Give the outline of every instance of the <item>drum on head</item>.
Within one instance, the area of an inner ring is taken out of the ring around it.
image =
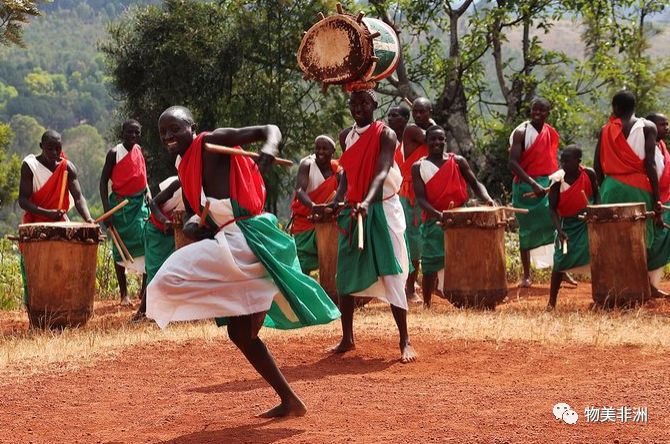
[[[618,204],[591,205],[586,208],[585,220],[588,224],[589,247],[591,262],[592,296],[595,303],[606,308],[636,306],[652,298],[646,264],[647,263],[645,237],[646,231],[646,218],[654,214],[646,212],[645,203],[622,203]]]
[[[19,245],[23,256],[27,289],[27,308],[31,327],[54,328],[73,327],[84,325],[92,315],[93,311],[96,277],[97,250],[101,233],[98,224],[67,222],[21,224],[19,227]]]
[[[507,223],[505,218],[504,209],[492,207],[464,207],[445,211],[443,224],[445,245],[444,296],[457,307],[468,307],[492,309],[507,296],[507,286],[505,262],[504,229]]]

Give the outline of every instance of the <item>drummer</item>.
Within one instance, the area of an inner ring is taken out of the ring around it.
[[[400,169],[403,179],[399,195],[404,211],[406,226],[406,234],[409,247],[409,254],[413,269],[409,274],[405,287],[406,296],[410,302],[417,303],[422,302],[415,290],[421,255],[421,209],[416,204],[411,171],[413,163],[428,155],[428,149],[425,142],[425,130],[436,123],[432,118],[432,103],[426,97],[418,97],[412,104],[412,115],[415,123],[407,125],[403,133],[402,143],[396,153],[395,160]]]
[[[126,267],[143,275],[140,293],[140,300],[144,297],[146,286],[146,277],[144,263],[144,231],[149,212],[146,202],[147,178],[145,162],[141,148],[138,144],[141,133],[141,126],[136,120],[130,119],[123,123],[121,132],[122,142],[108,151],[100,180],[100,196],[105,212],[125,198],[130,202],[103,223],[109,228],[115,228],[133,259],[132,263],[122,261],[120,253],[113,246],[113,254],[115,265],[115,270],[120,291],[121,305],[132,305],[127,293]],[[112,193],[108,195],[108,184],[111,180]]]
[[[335,142],[328,135],[319,135],[314,142],[314,152],[300,161],[296,182],[295,197],[291,205],[292,213],[291,233],[294,238],[302,271],[307,274],[319,268],[314,222],[310,218],[315,217],[322,217],[323,213],[312,214],[316,205],[327,203],[333,200],[337,187],[337,174],[340,165],[333,158],[335,151]]]
[[[336,353],[342,353],[355,349],[353,330],[353,320],[355,304],[354,297],[375,297],[389,303],[400,335],[401,362],[406,363],[416,361],[416,353],[410,342],[407,326],[407,312],[408,304],[404,288],[409,266],[407,247],[404,235],[405,223],[399,198],[396,194],[400,187],[402,178],[393,158],[397,142],[394,132],[380,121],[374,121],[373,113],[378,104],[373,90],[361,90],[351,93],[349,105],[355,124],[341,132],[339,140],[344,152],[340,159],[340,164],[343,169],[334,206],[346,200],[348,207],[341,212],[338,218],[340,230],[336,282],[342,315],[342,340],[330,350]],[[359,213],[363,217],[364,246],[359,250],[357,220]]]
[[[554,258],[551,278],[550,295],[547,310],[551,312],[556,306],[557,298],[564,273],[571,270],[577,271],[581,267],[588,265],[590,261],[587,224],[577,217],[586,207],[591,202],[596,204],[599,202],[598,185],[595,173],[592,169],[581,166],[582,150],[574,144],[562,149],[560,160],[563,174],[551,175],[558,178],[551,186],[548,195],[551,215],[556,229],[556,238],[554,248]]]
[[[435,290],[438,272],[444,269],[445,260],[444,243],[444,234],[437,222],[442,221],[442,212],[449,209],[463,206],[468,201],[468,184],[478,198],[487,205],[493,206],[494,202],[489,195],[484,185],[478,181],[466,159],[459,155],[445,152],[446,133],[441,126],[433,125],[426,130],[426,143],[428,147],[428,156],[416,162],[412,167],[412,177],[417,204],[423,212],[421,267],[423,271],[422,288],[424,307],[430,308],[432,295]]]
[[[655,238],[663,235],[662,224],[662,210],[660,206],[659,173],[656,162],[657,128],[654,122],[635,116],[636,99],[632,91],[622,90],[614,95],[612,101],[612,115],[607,123],[601,129],[594,155],[594,168],[599,179],[602,204],[644,202],[648,211],[656,212],[655,221],[648,219],[646,225],[646,243],[648,250],[653,246]],[[652,296],[666,296],[657,287],[657,282],[652,282]],[[648,265],[654,266],[655,258],[649,257]]]
[[[543,98],[534,98],[530,105],[530,119],[520,124],[510,135],[509,167],[514,175],[512,187],[512,206],[528,209],[529,214],[516,214],[519,225],[519,238],[523,277],[519,287],[531,287],[530,267],[531,251],[544,246],[552,246],[554,239],[554,228],[549,212],[546,194],[550,181],[548,176],[558,170],[558,157],[559,135],[555,129],[546,122],[551,110],[551,103]]]

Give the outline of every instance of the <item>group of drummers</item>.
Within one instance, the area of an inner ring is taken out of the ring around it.
[[[417,359],[407,329],[408,303],[421,301],[417,293],[417,275],[421,269],[423,305],[430,307],[433,293],[440,295],[444,284],[445,251],[444,230],[449,212],[469,204],[471,193],[484,207],[496,205],[463,156],[447,151],[447,133],[432,120],[430,100],[423,98],[388,109],[387,124],[373,117],[379,103],[373,90],[363,89],[351,93],[349,106],[354,122],[335,139],[321,134],[314,140],[314,152],[299,162],[289,235],[279,227],[275,216],[263,212],[266,192],[262,174],[276,158],[282,133],[274,124],[199,132],[190,110],[179,106],[169,107],[158,121],[161,142],[176,159],[177,176],[164,179],[154,197],[148,189],[146,167],[140,146],[141,124],[133,119],[122,123],[121,142],[108,152],[99,183],[104,209],[120,208],[104,222],[113,241],[113,253],[122,304],[130,304],[124,271],[132,267],[143,274],[141,303],[134,319],[152,318],[163,329],[169,322],[216,318],[219,325],[226,325],[231,339],[280,396],[282,403],[266,413],[268,417],[304,413],[304,406],[290,388],[257,334],[262,325],[287,329],[330,322],[341,315],[342,339],[331,351],[341,353],[355,348],[353,320],[357,297],[377,298],[389,303],[399,332],[402,363]],[[663,141],[669,124],[665,116],[656,112],[645,119],[635,116],[635,95],[623,89],[612,98],[612,115],[601,131],[595,153],[594,170],[581,166],[582,150],[573,144],[561,150],[559,170],[559,133],[547,123],[552,104],[540,97],[531,102],[529,119],[518,126],[510,135],[509,166],[513,174],[512,207],[528,210],[517,215],[523,271],[522,287],[531,286],[530,263],[537,257],[553,264],[548,308],[554,308],[561,283],[572,279],[568,273],[590,264],[587,223],[580,216],[589,204],[641,202],[655,215],[646,222],[647,267],[655,296],[664,295],[657,287],[662,269],[670,260],[670,233],[662,205],[670,200],[670,157]],[[60,135],[49,129],[40,140],[41,154],[26,156],[21,169],[19,204],[25,211],[24,224],[64,221],[73,205],[85,221],[93,222],[77,179],[77,169],[63,154]],[[221,154],[215,147],[235,147],[256,142],[264,143],[260,153]],[[176,250],[175,229],[193,242]],[[331,234],[327,242],[318,242],[318,228],[328,226]],[[332,281],[325,291],[309,274],[320,268],[320,282]],[[447,251],[446,256],[468,255],[468,251]],[[335,160],[338,143],[343,153]]]

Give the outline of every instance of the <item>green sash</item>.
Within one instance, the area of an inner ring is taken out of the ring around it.
[[[554,243],[554,234],[555,230],[549,210],[548,194],[541,198],[531,197],[524,197],[523,194],[533,191],[532,187],[525,182],[514,182],[512,186],[512,205],[519,208],[528,209],[529,214],[515,214],[519,225],[520,250],[530,250],[545,245]],[[550,185],[550,179],[546,176],[538,176],[533,179],[541,186],[545,188]]]
[[[312,271],[317,270],[319,267],[315,230],[311,229],[303,232],[297,233],[293,235],[301,268],[303,273],[308,274]]]
[[[421,233],[423,246],[421,258],[421,266],[424,274],[433,274],[444,268],[445,263],[444,242],[444,231],[437,223],[437,219],[429,219],[423,223]]]
[[[145,266],[147,277],[147,285],[149,284],[164,262],[175,250],[175,246],[174,235],[168,235],[159,230],[153,223],[147,221],[145,228]]]
[[[599,188],[602,204],[629,203],[645,203],[647,211],[653,211],[653,201],[651,193],[646,191],[623,183],[611,177],[606,176]],[[654,241],[656,228],[652,219],[647,219],[646,224],[646,244],[649,249]]]
[[[575,217],[564,217],[561,221],[561,228],[568,235],[567,254],[563,254],[562,247],[558,235],[555,236],[554,249],[554,260],[553,271],[563,271],[589,264],[590,260],[588,237],[588,228],[586,223]]]
[[[145,255],[144,246],[144,241],[145,225],[149,216],[149,210],[145,200],[145,190],[132,196],[118,196],[113,191],[108,198],[112,208],[125,199],[128,199],[129,203],[116,212],[113,216],[113,225],[119,234],[130,254],[134,257],[140,257]],[[121,261],[121,257],[113,244],[113,257],[115,262]]]
[[[404,213],[406,225],[406,233],[410,262],[421,259],[422,247],[421,226],[422,224],[421,211],[418,205],[412,206],[406,197],[400,196],[400,200]]]
[[[647,251],[647,258],[648,262],[647,266],[648,270],[655,270],[664,266],[670,262],[670,230],[658,227],[654,223],[654,236],[653,243]],[[670,224],[670,212],[664,211],[662,216],[663,220],[666,224]],[[670,205],[670,202],[666,202],[665,205]]]

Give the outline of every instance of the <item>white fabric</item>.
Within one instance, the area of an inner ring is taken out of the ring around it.
[[[34,154],[28,154],[23,160],[29,167],[33,175],[33,193],[39,191],[49,179],[53,173],[45,166],[40,162]],[[68,211],[75,206],[73,197],[68,190],[69,202]],[[65,218],[67,221],[67,216]]]
[[[319,167],[316,162],[316,156],[313,154],[309,156],[302,160],[311,160],[309,172],[308,180],[307,193],[311,192],[318,188],[325,180],[325,179]]]
[[[628,137],[627,136],[627,141],[633,151],[639,159],[644,160],[646,156],[645,147],[645,142],[644,127],[647,120],[642,118],[638,118],[632,127]],[[654,156],[654,160],[658,178],[660,178],[664,169],[664,158],[657,144],[656,146]]]
[[[524,150],[530,148],[539,134],[533,125],[527,120],[522,123],[515,128],[512,132],[509,139],[509,145],[512,146],[513,142],[514,135],[516,131],[521,130],[525,131]]]
[[[235,222],[231,222],[219,231],[214,239],[208,239],[190,244],[174,252],[165,262],[147,288],[147,317],[154,319],[160,328],[165,328],[171,321],[186,321],[211,318],[247,315],[267,311],[276,296],[278,305],[284,310],[285,300],[262,264],[249,247],[243,234]],[[219,200],[206,198],[210,203],[210,216],[220,226],[234,219],[233,211],[230,199]],[[290,319],[295,314],[285,313]],[[205,200],[204,193],[200,199]]]
[[[439,170],[439,167],[432,162],[427,160],[426,158],[422,158],[420,162],[420,174],[424,184],[428,182]],[[446,154],[442,157],[445,159],[448,159]]]
[[[552,244],[544,245],[530,250],[530,256],[531,262],[534,267],[538,269],[550,268],[553,267],[554,245],[552,242]]]
[[[116,162],[117,164],[129,153],[124,146],[123,143],[120,143],[115,147],[116,151]]]
[[[351,296],[374,297],[398,307],[407,310],[408,306],[404,287],[407,279],[409,267],[409,256],[404,235],[406,227],[403,209],[397,194],[402,182],[402,176],[396,162],[390,169],[383,186],[384,199],[382,203],[395,256],[401,267],[401,273],[393,275],[380,276],[373,285],[362,291],[353,294]],[[358,128],[354,126],[347,136],[345,143],[345,150],[355,143],[363,132],[370,127]]]
[[[658,144],[656,144],[655,153],[655,161],[657,173],[658,178],[660,179],[663,174],[665,166],[664,157],[662,152]]]
[[[161,211],[166,214],[170,214],[173,210],[179,210],[183,211],[185,209],[184,204],[182,198],[182,190],[180,186],[174,193],[161,207]],[[159,189],[162,191],[168,188],[173,181],[178,180],[178,176],[172,176],[162,181],[159,185]]]

